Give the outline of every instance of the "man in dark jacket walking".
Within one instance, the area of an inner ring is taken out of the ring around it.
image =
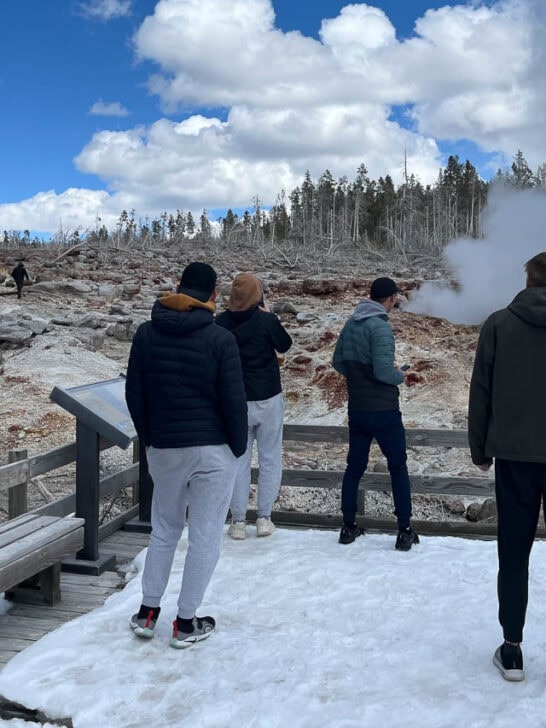
[[[160,612],[160,603],[168,582],[175,550],[183,529],[187,509],[189,522],[188,545],[171,646],[184,648],[209,636],[216,626],[211,616],[200,617],[196,615],[219,557],[221,537],[233,489],[237,458],[245,452],[247,436],[246,398],[238,349],[234,336],[214,323],[216,274],[210,265],[196,262],[186,266],[176,294],[167,294],[153,305],[151,320],[139,326],[132,344],[127,371],[126,400],[140,441],[145,448],[154,487],[152,506],[152,532],[142,579],[143,598],[139,612],[131,617],[131,626],[137,636],[151,638]]]
[[[231,537],[237,540],[246,539],[246,516],[251,480],[251,464],[253,444],[256,439],[259,465],[259,477],[257,487],[257,535],[262,537],[271,535],[276,530],[270,516],[280,488],[282,473],[282,438],[284,414],[284,406],[277,352],[285,353],[293,342],[276,315],[270,312],[263,298],[262,284],[257,277],[250,273],[240,273],[234,279],[226,311],[216,318],[217,324],[231,331],[235,336],[240,351],[248,408],[248,439],[246,452],[240,460],[231,503],[232,523],[228,531]]]
[[[544,427],[546,408],[546,386],[544,382],[546,355],[546,251],[530,259],[525,266],[527,275],[526,288],[518,293],[509,306],[490,315],[482,327],[478,343],[470,389],[468,430],[472,462],[485,472],[495,459],[495,481],[498,518],[498,584],[499,618],[505,640],[495,653],[494,662],[505,679],[515,681],[524,680],[523,660],[520,644],[522,640],[528,596],[528,565],[539,517],[542,499],[546,494],[546,440]]]
[[[22,290],[24,286],[24,280],[30,280],[23,262],[21,260],[16,267],[12,271],[11,275],[14,280],[16,284],[17,292],[17,298],[21,299],[22,294]]]
[[[333,368],[346,377],[348,394],[349,446],[346,469],[342,483],[342,510],[344,523],[338,541],[343,544],[352,543],[361,533],[355,522],[359,483],[367,467],[370,447],[374,437],[387,460],[391,480],[393,497],[398,524],[398,533],[395,545],[396,550],[407,551],[420,540],[410,525],[411,511],[411,489],[407,466],[405,431],[400,413],[398,386],[404,382],[407,376],[394,364],[395,348],[394,336],[387,315],[397,303],[398,288],[392,278],[382,277],[372,282],[369,300],[361,302],[342,330],[335,348],[333,359]]]

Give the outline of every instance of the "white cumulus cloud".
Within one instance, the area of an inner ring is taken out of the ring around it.
[[[104,102],[103,100],[99,100],[92,105],[89,111],[91,115],[103,116],[126,117],[131,113],[119,101],[113,102]]]
[[[87,0],[89,1],[80,3],[80,9],[85,16],[96,20],[107,21],[121,17],[125,17],[131,14],[133,4],[133,0]]]
[[[96,133],[75,159],[78,170],[100,176],[107,189],[107,210],[136,209],[142,216],[167,210],[249,206],[257,194],[265,205],[274,203],[278,191],[299,185],[307,168],[315,178],[328,167],[334,176],[353,176],[363,161],[374,178],[389,174],[399,183],[402,178],[404,156],[410,170],[424,183],[434,182],[442,162],[438,144],[440,140],[469,140],[507,163],[520,147],[533,168],[546,160],[546,87],[544,80],[546,37],[546,12],[542,0],[501,0],[484,4],[477,2],[428,10],[416,22],[413,36],[400,40],[387,13],[368,3],[350,3],[335,17],[323,19],[318,40],[296,31],[282,32],[276,25],[272,0],[159,0],[135,33],[133,45],[137,59],[155,64],[157,70],[149,79],[148,90],[159,98],[165,117],[150,125]],[[129,2],[99,0],[87,5],[108,14],[116,8],[129,12]],[[399,104],[408,110],[405,125],[396,119]],[[219,115],[204,110],[222,108]]]
[[[0,204],[0,228],[20,230],[27,229],[45,232],[53,232],[62,228],[66,231],[82,230],[94,225],[98,216],[102,218],[107,226],[114,224],[117,215],[108,211],[109,194],[108,192],[74,188],[70,188],[59,194],[52,190],[39,193],[32,197],[17,203]]]

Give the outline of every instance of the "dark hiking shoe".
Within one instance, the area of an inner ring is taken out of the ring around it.
[[[170,641],[170,645],[177,649],[183,649],[189,647],[195,643],[209,637],[215,629],[215,621],[213,617],[209,616],[203,617],[195,617],[191,620],[183,620],[178,617],[173,623],[173,635]]]
[[[399,530],[396,541],[395,546],[395,550],[405,551],[409,551],[413,544],[419,544],[419,538],[416,532],[410,527],[408,528]]]
[[[493,663],[499,670],[503,678],[508,681],[520,681],[524,680],[523,658],[520,645],[514,645],[504,642],[495,652],[493,659]]]
[[[338,542],[342,544],[349,544],[355,541],[356,538],[361,535],[361,529],[356,526],[357,525],[351,526],[344,525],[341,529]]]
[[[130,625],[134,633],[139,637],[151,639],[154,635],[154,629],[160,613],[160,607],[153,608],[145,605],[141,605],[139,612],[131,617]]]

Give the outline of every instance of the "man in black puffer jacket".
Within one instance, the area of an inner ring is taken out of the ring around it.
[[[234,279],[226,311],[217,317],[217,324],[233,332],[236,338],[241,357],[248,409],[248,444],[245,454],[240,460],[231,504],[232,522],[228,532],[233,539],[240,540],[246,538],[246,516],[251,480],[251,464],[253,444],[257,442],[259,473],[257,488],[257,536],[270,536],[276,530],[270,515],[279,492],[282,475],[282,442],[284,406],[277,352],[284,353],[291,347],[292,340],[275,314],[271,313],[264,301],[262,285],[258,278],[250,273],[240,273]]]
[[[188,546],[171,646],[182,649],[210,635],[216,625],[213,618],[196,616],[219,556],[221,537],[233,489],[237,459],[245,452],[247,439],[247,408],[239,353],[234,336],[214,323],[216,274],[210,265],[196,262],[189,265],[184,271],[176,294],[167,294],[153,305],[151,321],[140,325],[133,340],[127,371],[126,401],[137,432],[146,452],[154,487],[152,506],[152,532],[142,579],[143,598],[139,612],[131,618],[131,628],[139,637],[151,637],[160,611],[160,602],[167,584],[176,547],[183,529],[187,508],[189,525]]]
[[[546,251],[530,258],[525,267],[527,275],[526,288],[520,291],[509,306],[490,315],[482,327],[478,343],[470,389],[468,430],[472,462],[482,470],[487,471],[495,459],[495,482],[498,517],[498,584],[499,618],[505,641],[495,652],[494,662],[505,679],[515,681],[524,680],[523,660],[520,645],[522,641],[528,595],[528,567],[542,503],[546,493],[546,439],[545,435],[546,391],[544,376],[546,357]]]

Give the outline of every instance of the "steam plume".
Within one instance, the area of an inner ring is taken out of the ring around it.
[[[405,310],[445,318],[455,323],[480,324],[490,313],[509,304],[518,291],[525,287],[524,263],[538,253],[546,250],[546,194],[539,190],[517,190],[498,185],[490,190],[487,206],[482,215],[483,239],[461,238],[447,245],[444,253],[452,277],[459,283],[459,289],[455,290],[444,284],[427,282],[412,296]]]

